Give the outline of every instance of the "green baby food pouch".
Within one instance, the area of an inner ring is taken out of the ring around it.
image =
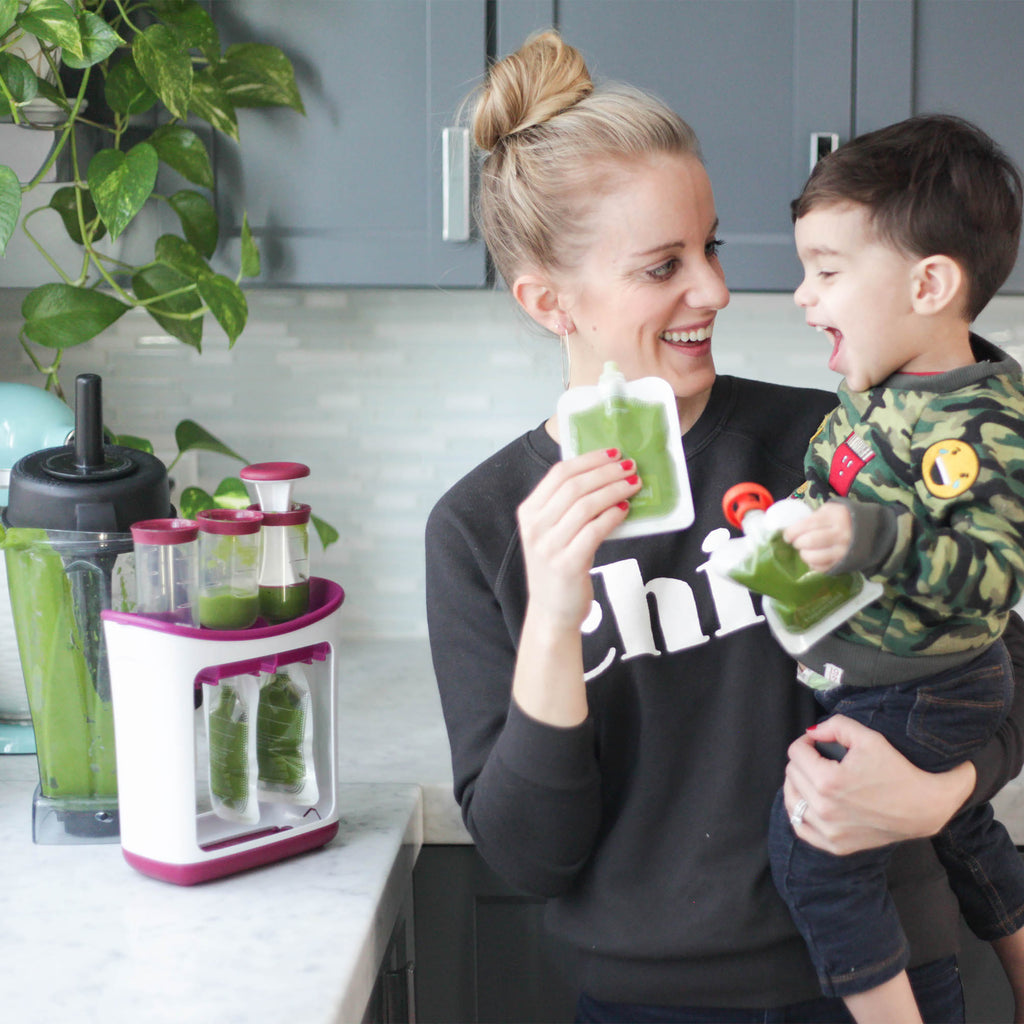
[[[623,457],[634,460],[642,489],[630,499],[628,516],[609,536],[614,538],[666,532],[688,527],[694,521],[694,509],[685,460],[675,397],[668,383],[657,376],[627,381],[614,362],[607,362],[597,385],[569,389],[560,397],[557,410],[562,458],[568,458],[598,449],[617,448]]]
[[[264,677],[260,690],[256,721],[259,799],[272,802],[285,802],[303,806],[315,804],[319,797],[313,757],[313,729],[310,688],[303,669],[297,665],[290,665]]]

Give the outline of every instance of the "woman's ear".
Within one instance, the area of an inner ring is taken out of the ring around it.
[[[912,304],[915,311],[924,315],[931,315],[954,308],[958,313],[964,306],[964,292],[966,288],[966,277],[959,263],[947,255],[932,255],[919,260],[912,270]]]
[[[520,276],[512,284],[512,293],[517,302],[534,321],[554,334],[560,336],[573,330],[571,318],[562,306],[559,294],[551,280],[543,274],[528,273]]]

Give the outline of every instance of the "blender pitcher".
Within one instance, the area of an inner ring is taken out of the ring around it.
[[[22,457],[11,470],[8,505],[3,514],[3,539],[14,624],[36,740],[40,782],[33,803],[33,840],[38,843],[117,842],[119,836],[115,750],[108,661],[100,611],[128,607],[134,599],[132,522],[172,515],[166,469],[160,461],[146,453],[103,443],[100,378],[92,373],[77,377],[74,444],[42,450]]]

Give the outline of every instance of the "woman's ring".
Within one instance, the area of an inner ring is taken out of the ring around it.
[[[808,801],[805,799],[800,799],[795,806],[794,812],[790,818],[791,825],[795,828],[803,823],[804,816],[808,808]]]

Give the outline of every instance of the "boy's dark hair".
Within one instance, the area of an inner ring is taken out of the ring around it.
[[[836,149],[816,165],[800,196],[791,205],[794,222],[815,208],[849,201],[867,207],[873,228],[881,239],[913,257],[944,254],[957,262],[967,277],[966,314],[969,323],[975,319],[1007,278],[1016,260],[1021,227],[1022,181],[1016,166],[991,138],[973,124],[951,115],[920,115],[860,136]]]

